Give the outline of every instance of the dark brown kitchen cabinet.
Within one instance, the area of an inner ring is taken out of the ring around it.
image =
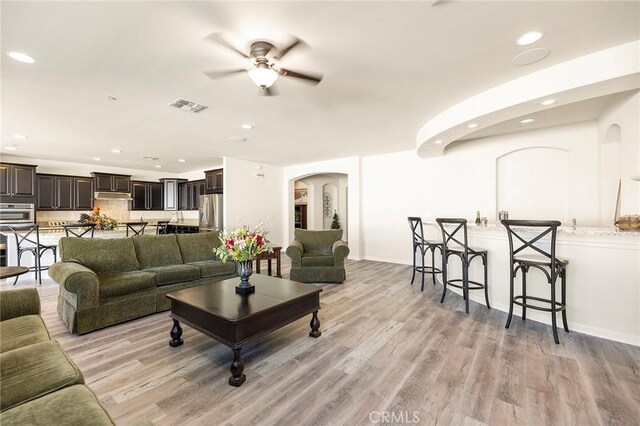
[[[94,201],[94,179],[89,178],[75,177],[74,180],[74,190],[75,194],[74,203],[74,210],[92,210]]]
[[[20,164],[2,163],[0,166],[0,201],[6,202],[19,201],[35,201],[36,189],[36,175],[35,171],[37,166]]]
[[[75,199],[76,199],[75,180],[74,176],[63,176],[43,174],[38,174],[36,179],[37,185],[36,210],[54,210],[58,211],[69,210],[77,210]]]
[[[100,173],[96,172],[92,173],[95,183],[95,192],[110,192],[131,193],[131,184],[130,175],[123,175]]]
[[[180,195],[179,200],[180,210],[198,210],[200,202],[199,196],[205,194],[205,180],[200,180],[198,181],[185,182],[179,184],[180,191],[179,192]]]
[[[223,169],[217,169],[213,170],[205,171],[205,194],[223,193]]]
[[[132,187],[131,191],[132,199],[131,210],[163,210],[163,184],[161,183],[152,182],[132,181]]]

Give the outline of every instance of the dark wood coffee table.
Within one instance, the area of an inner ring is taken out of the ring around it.
[[[307,315],[312,314],[309,336],[316,338],[321,335],[318,313],[320,306],[320,296],[321,288],[314,286],[268,276],[254,274],[249,280],[256,287],[255,293],[244,295],[235,294],[235,287],[241,281],[238,277],[206,285],[180,290],[166,295],[171,301],[171,316],[173,320],[173,326],[170,333],[171,339],[169,346],[176,347],[183,344],[180,322],[184,323],[231,348],[233,352],[229,385],[240,386],[245,382],[244,365],[240,355],[242,347],[251,339],[276,330]]]

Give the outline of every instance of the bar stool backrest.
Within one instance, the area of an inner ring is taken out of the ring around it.
[[[558,221],[522,220],[513,220],[509,219],[500,221],[506,227],[509,240],[509,244],[511,264],[513,265],[514,257],[519,254],[525,254],[527,249],[532,250],[549,259],[549,265],[556,265],[556,257],[555,252],[557,228],[562,224]],[[550,251],[545,250],[535,244],[550,233]],[[536,235],[524,237],[517,233],[522,231],[514,229],[520,227],[533,228],[524,230],[532,232]],[[514,242],[521,245],[514,248]]]
[[[13,232],[16,240],[16,249],[19,250],[23,244],[29,243],[36,247],[40,247],[39,232],[39,226],[36,224],[26,224],[22,225],[10,225],[6,226]],[[35,233],[32,237],[32,233]],[[35,242],[33,239],[35,236]]]
[[[443,241],[443,254],[448,251],[449,245],[454,243],[464,248],[465,257],[468,257],[468,244],[467,223],[467,219],[457,218],[436,218],[436,221],[439,225],[441,229]],[[453,231],[451,231],[451,227],[448,228],[444,225],[450,225],[454,226]],[[459,232],[463,235],[458,234]]]
[[[156,235],[161,234],[165,234],[167,233],[167,229],[169,222],[168,220],[164,221],[159,221],[157,222],[156,231]]]
[[[134,223],[127,223],[126,226],[126,236],[129,236],[129,230],[133,231],[133,235],[144,235],[144,231],[148,223],[149,222],[138,222]]]
[[[412,233],[413,244],[415,245],[419,244],[423,244],[424,240],[424,236],[423,227],[422,221],[420,217],[408,217],[409,226],[410,226]]]
[[[90,237],[89,235],[88,238],[94,238],[94,231],[96,224],[94,223],[90,223],[86,224],[82,223],[76,223],[74,224],[66,224],[62,225],[63,228],[67,237],[71,236],[81,238],[90,233]]]

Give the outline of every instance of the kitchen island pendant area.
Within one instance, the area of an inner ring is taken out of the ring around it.
[[[567,268],[567,311],[569,330],[640,346],[640,232],[624,232],[611,228],[583,228],[561,227],[558,231],[556,246],[556,256],[569,261]],[[487,226],[468,225],[469,245],[481,247],[488,251],[489,298],[493,309],[509,312],[509,279],[510,263],[508,238],[504,226],[498,223]],[[542,272],[531,270],[527,277],[527,296],[549,297],[549,284]],[[526,319],[551,324],[550,314],[527,309]],[[435,223],[425,223],[426,239],[441,240],[443,236]],[[483,281],[482,264],[470,266],[469,279]],[[470,299],[479,303],[471,308],[478,309],[485,303],[482,295],[471,293]],[[452,256],[449,269],[454,274],[461,269]],[[521,276],[519,272],[515,279],[515,292],[519,295]],[[514,321],[519,320],[522,311],[520,307],[514,307]],[[541,246],[547,248],[548,242],[541,240]],[[522,235],[529,235],[531,231],[523,230]],[[440,258],[436,257],[436,266],[440,266]],[[460,294],[460,290],[447,288]],[[564,332],[559,331],[561,340]]]

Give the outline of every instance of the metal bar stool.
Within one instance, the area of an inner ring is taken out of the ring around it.
[[[44,245],[40,243],[39,234],[39,226],[36,224],[26,224],[24,225],[8,225],[7,227],[13,232],[16,241],[17,259],[17,266],[21,266],[21,258],[24,253],[31,253],[34,257],[35,266],[29,267],[29,270],[35,271],[35,276],[39,283],[42,284],[42,270],[48,270],[50,267],[43,267],[41,261],[42,256],[46,251],[51,250],[54,256],[54,262],[57,261],[57,245]],[[13,285],[17,283],[19,277],[17,275]],[[32,239],[35,235],[35,240]]]
[[[65,231],[66,237],[70,236],[81,238],[88,234],[90,235],[86,238],[94,238],[94,230],[97,224],[93,223],[74,223],[70,224],[65,224],[61,225]]]
[[[157,221],[156,231],[156,235],[167,234],[169,221],[168,220],[164,220],[162,221]]]
[[[442,263],[443,285],[442,304],[444,301],[447,289],[447,285],[462,289],[466,313],[469,313],[469,290],[484,290],[486,305],[490,310],[490,305],[488,295],[488,265],[487,250],[469,247],[468,243],[467,220],[456,218],[437,218],[436,221],[439,225],[441,229],[443,240],[443,259]],[[469,280],[469,265],[475,258],[479,258],[483,261],[484,283],[479,283],[475,281]],[[458,257],[461,261],[462,265],[462,279],[448,279],[448,260],[451,255]],[[456,238],[456,234],[462,230],[462,241]],[[451,225],[456,227],[451,231],[444,226]]]
[[[149,222],[128,222],[130,223],[126,223],[126,235],[128,238],[129,234],[130,229],[134,236],[135,235],[144,235],[144,231],[148,223]]]
[[[425,273],[431,273],[434,286],[436,282],[435,275],[442,273],[441,269],[435,267],[435,250],[438,249],[442,252],[442,243],[435,241],[431,241],[424,239],[423,225],[420,217],[408,217],[408,221],[412,232],[413,248],[412,254],[413,262],[412,276],[411,285],[413,285],[415,279],[416,271],[422,273],[422,280],[421,291],[424,291],[424,277]],[[427,251],[431,251],[432,262],[430,267],[425,265],[425,256]],[[422,261],[420,266],[416,265],[416,250],[420,250]]]
[[[502,220],[502,224],[506,227],[509,239],[510,259],[510,302],[508,319],[505,327],[509,328],[513,313],[514,304],[522,306],[522,320],[526,320],[526,309],[530,308],[551,313],[553,334],[555,343],[560,344],[557,331],[556,316],[557,312],[561,312],[565,331],[569,332],[566,313],[566,268],[569,262],[556,257],[556,239],[557,229],[562,223],[558,221],[514,220]],[[544,273],[550,286],[551,298],[547,299],[527,295],[526,286],[526,277],[530,268],[539,269]],[[522,295],[514,296],[514,280],[517,274],[518,270],[522,270]],[[531,227],[536,234],[532,238],[522,237],[512,227]],[[550,250],[546,251],[534,244],[550,233]],[[559,276],[561,280],[561,302],[556,302],[556,281]],[[551,305],[549,308],[529,304],[528,299]],[[514,249],[514,236],[517,240],[516,244],[522,244]],[[523,250],[530,249],[528,253]]]

